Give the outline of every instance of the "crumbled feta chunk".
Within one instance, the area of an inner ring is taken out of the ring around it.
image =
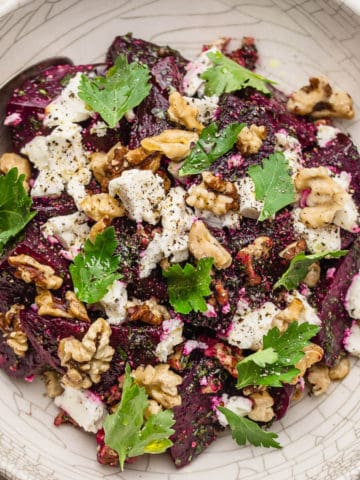
[[[198,98],[184,97],[187,103],[197,108],[198,112],[197,118],[199,122],[205,125],[213,121],[214,116],[216,111],[218,107],[219,97],[215,95],[213,96],[205,96],[200,99]]]
[[[349,288],[348,288],[345,299],[345,307],[348,313],[352,318],[360,320],[360,270],[353,278]]]
[[[71,387],[65,387],[64,391],[60,396],[56,397],[54,401],[57,406],[62,409],[83,429],[88,432],[95,433],[102,428],[107,413],[107,409],[101,400],[95,395],[87,391],[75,389]]]
[[[318,145],[321,149],[322,148],[326,147],[329,143],[330,142],[335,139],[337,135],[340,131],[339,129],[329,125],[325,125],[321,124],[317,126],[317,132],[316,136]]]
[[[156,351],[156,355],[158,359],[162,362],[166,362],[168,356],[172,353],[175,346],[183,342],[183,338],[182,334],[183,330],[183,323],[180,319],[174,318],[172,319],[163,321],[162,326],[163,332],[161,336],[161,340],[157,346]]]
[[[333,221],[334,224],[350,232],[354,232],[358,231],[359,225],[359,213],[356,205],[351,195],[347,193],[344,196],[344,203],[342,209],[336,212]]]
[[[223,406],[236,414],[241,417],[246,415],[251,412],[252,408],[252,400],[243,396],[229,396],[226,394],[222,394],[220,403],[224,405]],[[216,408],[216,413],[219,423],[225,428],[228,424],[225,415]]]
[[[114,325],[119,324],[124,322],[126,318],[126,306],[128,298],[127,294],[126,283],[116,280],[110,287],[104,297],[99,302],[104,309],[108,318],[107,319],[108,323]]]
[[[256,200],[255,195],[255,186],[253,181],[250,176],[245,176],[236,182],[238,188],[240,199],[240,203],[239,214],[245,217],[257,220],[263,208],[263,202]]]
[[[321,326],[321,321],[315,310],[308,302],[305,296],[295,289],[290,295],[290,293],[286,295],[286,299],[289,304],[295,298],[301,301],[303,306],[303,310],[301,311],[297,320],[298,323],[301,324],[306,322],[310,324],[315,325]]]
[[[289,166],[292,174],[294,175],[301,169],[303,164],[302,151],[301,145],[299,141],[294,137],[290,135],[283,129],[275,133],[275,151],[281,151],[289,163]]]
[[[240,301],[229,330],[227,338],[229,344],[236,346],[242,349],[248,349],[257,350],[262,347],[262,341],[263,337],[271,328],[273,319],[281,310],[271,302],[266,302],[260,307],[254,310],[246,310],[246,306],[244,309],[244,302]]]
[[[207,210],[200,210],[195,207],[195,216],[205,221],[205,223],[211,227],[216,228],[222,228],[226,227],[235,229],[239,229],[240,225],[240,218],[238,212],[230,211],[223,215],[218,216]]]
[[[108,127],[106,123],[102,121],[97,121],[90,129],[90,134],[94,135],[94,134],[99,137],[103,137],[106,136]]]
[[[205,81],[199,76],[214,64],[208,57],[207,54],[210,52],[217,52],[220,50],[216,47],[213,47],[201,53],[194,61],[189,63],[186,67],[187,72],[183,79],[183,87],[185,94],[190,97],[194,96],[196,92],[200,98],[204,93],[204,87]]]
[[[78,93],[82,73],[78,72],[69,82],[58,97],[53,100],[45,109],[45,114],[44,125],[51,127],[57,126],[66,123],[71,122],[75,123],[87,120],[91,115],[91,114],[84,101],[79,98]]]
[[[299,237],[303,237],[306,241],[308,249],[311,253],[319,253],[341,249],[341,245],[340,228],[337,226],[332,224],[317,228],[308,228],[301,222],[300,217],[301,208],[295,208],[292,213],[294,230]]]
[[[150,170],[129,169],[123,172],[121,176],[113,179],[109,183],[109,192],[112,197],[118,196],[121,200],[130,218],[138,222],[146,221],[154,226],[160,219],[160,207],[165,197],[165,192],[163,186],[163,180],[160,176],[156,175]]]
[[[41,230],[44,237],[56,237],[65,250],[69,250],[71,254],[76,254],[81,248],[90,234],[90,228],[88,224],[86,215],[80,212],[77,212],[72,214],[60,216],[52,217],[43,225]]]
[[[358,323],[354,321],[350,329],[347,330],[344,340],[344,347],[346,351],[355,356],[360,357],[360,327]]]
[[[150,273],[163,258],[170,258],[170,262],[177,263],[186,260],[189,254],[188,249],[188,232],[192,224],[193,216],[191,209],[186,204],[185,199],[186,193],[184,189],[180,187],[176,187],[171,189],[161,206],[161,213],[163,230],[161,234],[156,233],[144,252],[143,253],[140,264],[140,278],[146,278]]]
[[[29,159],[40,172],[34,183],[31,193],[32,197],[60,194],[66,188],[68,193],[73,192],[72,185],[76,184],[81,185],[87,185],[91,178],[91,172],[88,167],[88,161],[87,154],[84,150],[82,144],[81,127],[75,124],[67,123],[57,127],[47,136],[37,136],[22,148],[21,152],[29,157]]]

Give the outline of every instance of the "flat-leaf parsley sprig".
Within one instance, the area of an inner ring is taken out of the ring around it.
[[[113,67],[110,68],[104,77],[99,76],[92,79],[82,74],[78,94],[81,99],[96,112],[97,111],[110,128],[115,128],[120,119],[124,116],[126,112],[139,105],[148,95],[151,89],[151,84],[149,83],[150,73],[147,66],[139,63],[133,62],[129,64],[126,56],[121,54],[116,59]]]

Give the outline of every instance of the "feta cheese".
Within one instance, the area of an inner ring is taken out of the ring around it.
[[[204,93],[204,89],[205,81],[199,76],[214,64],[208,57],[207,54],[210,52],[219,52],[219,48],[215,47],[215,46],[201,53],[194,61],[189,63],[186,67],[187,72],[183,79],[183,88],[186,96],[192,97],[197,93],[201,98]]]
[[[347,193],[344,196],[344,203],[342,209],[336,212],[333,221],[334,224],[348,231],[352,232],[356,232],[359,227],[359,213],[356,205],[351,195]]]
[[[68,84],[63,90],[59,96],[48,105],[45,110],[45,114],[44,125],[51,127],[57,126],[66,123],[71,122],[75,123],[87,120],[91,115],[91,114],[84,101],[79,98],[78,93],[82,73],[78,72],[73,78],[71,78]]]
[[[215,95],[210,97],[206,96],[200,99],[198,98],[184,97],[188,104],[197,108],[198,112],[198,116],[197,117],[199,122],[206,125],[210,123],[213,119],[216,111],[218,107],[219,97]]]
[[[99,137],[103,137],[106,136],[108,127],[107,126],[105,122],[101,121],[97,121],[90,129],[90,134],[94,135],[94,134]]]
[[[108,410],[100,399],[89,391],[80,390],[69,387],[65,387],[64,391],[61,396],[56,397],[54,401],[57,406],[62,409],[82,428],[87,432],[95,433],[102,428]]]
[[[283,153],[286,159],[288,160],[291,172],[293,176],[301,169],[303,164],[302,151],[301,145],[299,141],[294,137],[290,135],[283,129],[275,133],[275,151],[279,151]]]
[[[239,211],[240,215],[249,218],[257,220],[263,208],[263,202],[256,200],[255,195],[255,186],[253,181],[250,176],[245,176],[236,182],[239,193],[240,199],[240,206]]]
[[[47,136],[37,136],[22,148],[21,152],[29,157],[29,159],[40,172],[34,183],[31,193],[32,197],[51,195],[58,195],[66,188],[69,194],[74,193],[72,186],[75,184],[84,186],[90,182],[91,176],[91,172],[88,167],[88,160],[87,155],[82,146],[81,127],[75,124],[69,123],[57,127]]]
[[[360,327],[358,323],[357,322],[353,322],[352,326],[346,333],[346,335],[344,339],[344,347],[346,351],[355,356],[360,357]]]
[[[160,208],[161,204],[165,198],[165,192],[163,186],[163,180],[160,176],[156,175],[150,170],[129,169],[123,172],[121,176],[114,179],[109,182],[109,192],[112,197],[118,196],[121,200],[130,218],[138,222],[146,221],[154,226],[160,220]]]
[[[42,235],[46,238],[50,236],[52,237],[56,237],[62,246],[72,254],[76,254],[81,248],[90,234],[90,228],[88,224],[86,215],[80,212],[78,212],[68,215],[58,216],[50,218],[41,228]]]
[[[195,207],[195,216],[205,221],[205,223],[211,227],[216,228],[222,228],[226,227],[236,229],[240,229],[240,218],[238,212],[230,211],[223,215],[218,216],[207,210],[200,210]]]
[[[348,288],[345,299],[345,307],[348,313],[352,318],[360,320],[360,270],[353,278],[349,288]]]
[[[229,330],[227,338],[229,344],[236,346],[242,349],[248,349],[257,350],[262,347],[262,338],[272,327],[273,318],[280,312],[280,309],[271,302],[266,302],[260,307],[252,311],[244,308],[244,302],[240,301]]]
[[[316,136],[317,140],[317,143],[320,148],[323,148],[327,146],[331,141],[335,139],[337,135],[340,131],[339,129],[329,125],[325,125],[321,124],[317,126],[317,132]]]
[[[291,294],[286,294],[286,299],[289,304],[292,300],[296,298],[296,299],[300,300],[303,306],[303,310],[301,311],[297,320],[298,323],[301,324],[306,322],[310,324],[315,325],[321,326],[321,321],[315,310],[308,302],[305,296],[295,289]]]
[[[144,252],[140,264],[140,278],[146,278],[150,273],[163,258],[170,258],[170,262],[177,263],[186,260],[189,254],[188,249],[188,232],[191,228],[193,217],[191,209],[186,205],[185,201],[186,191],[181,187],[176,187],[171,189],[161,206],[162,225],[163,229],[161,234],[156,233]]]
[[[104,309],[108,318],[107,319],[108,324],[116,325],[124,322],[126,318],[126,307],[128,298],[127,293],[126,284],[123,282],[117,280],[109,287],[108,291],[103,298],[99,302]]]
[[[252,400],[243,396],[229,396],[226,394],[222,394],[220,403],[226,408],[230,410],[239,416],[245,416],[252,411]],[[225,428],[228,424],[227,420],[225,415],[216,408],[216,413],[219,423]]]
[[[308,228],[301,222],[300,217],[301,208],[295,208],[292,213],[293,219],[293,226],[295,231],[299,237],[303,237],[306,241],[308,249],[311,253],[321,253],[326,251],[339,250],[341,249],[341,245],[340,228],[337,226],[332,224],[317,228]]]
[[[163,321],[162,326],[163,332],[161,336],[161,340],[157,346],[155,353],[158,359],[162,362],[166,362],[168,356],[172,353],[175,346],[181,343],[184,339],[182,335],[183,329],[183,322],[177,318],[172,319]]]

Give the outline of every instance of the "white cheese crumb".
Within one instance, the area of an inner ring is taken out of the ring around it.
[[[121,176],[114,179],[109,182],[109,192],[112,197],[118,196],[121,200],[130,218],[138,222],[146,221],[154,226],[160,219],[160,206],[165,197],[165,192],[163,186],[163,180],[160,176],[156,175],[150,170],[129,169],[123,172]]]
[[[311,253],[320,253],[328,251],[337,250],[341,250],[341,245],[340,228],[335,225],[327,225],[323,227],[315,228],[308,228],[301,222],[300,217],[301,208],[296,208],[292,211],[294,229],[299,237],[303,237],[306,241],[308,249]]]
[[[189,63],[186,67],[187,72],[184,77],[183,82],[183,88],[186,96],[192,97],[197,93],[201,98],[204,93],[204,88],[205,80],[201,79],[200,75],[214,64],[208,57],[207,54],[210,52],[217,52],[220,50],[216,47],[213,47],[201,53],[194,61]]]
[[[287,302],[289,303],[295,298],[301,301],[304,309],[300,313],[297,319],[297,323],[301,324],[306,322],[310,324],[315,325],[321,326],[321,321],[315,310],[308,302],[305,296],[301,294],[298,290],[294,290],[291,294],[287,294],[286,297]]]
[[[222,228],[226,227],[236,229],[240,229],[240,218],[238,212],[230,211],[223,215],[218,216],[207,210],[200,210],[195,207],[195,216],[205,221],[205,223],[211,227],[216,228]]]
[[[239,193],[240,199],[240,205],[239,212],[243,217],[254,219],[258,219],[259,216],[263,208],[263,202],[256,200],[255,195],[255,186],[253,181],[250,176],[245,176],[236,182]]]
[[[83,148],[82,144],[81,127],[75,124],[69,123],[57,127],[47,136],[40,136],[36,137],[23,147],[21,152],[29,157],[29,159],[40,172],[34,183],[31,193],[32,197],[60,194],[66,188],[69,194],[73,193],[75,201],[77,200],[73,190],[72,185],[86,185],[90,182],[91,176],[91,172],[88,167],[88,161],[87,154]]]
[[[79,98],[78,93],[82,73],[78,72],[73,78],[71,78],[67,86],[62,90],[61,94],[46,107],[45,114],[44,125],[51,127],[57,126],[65,123],[72,122],[76,123],[87,120],[91,115],[91,113],[84,102]]]
[[[75,213],[67,215],[52,217],[43,225],[41,230],[42,234],[45,238],[49,237],[56,237],[62,246],[73,254],[79,251],[88,237],[90,232],[90,228],[88,224],[86,215],[80,212],[75,212]]]
[[[239,416],[243,417],[250,413],[252,409],[252,400],[243,396],[229,396],[226,394],[221,395],[221,402],[225,408],[230,410]],[[219,423],[224,427],[228,426],[228,422],[226,419],[225,415],[216,408],[216,413]]]
[[[239,302],[239,303],[230,327],[227,338],[229,344],[236,346],[242,349],[248,349],[257,350],[261,348],[263,336],[271,329],[273,319],[281,310],[271,302],[266,302],[260,307],[254,310],[246,310],[242,301]]]
[[[281,151],[289,163],[290,169],[293,176],[301,169],[303,165],[302,150],[300,142],[294,137],[290,135],[283,129],[275,133],[275,151]]]
[[[345,299],[345,307],[348,313],[352,318],[360,320],[360,270],[353,278],[349,288],[348,288]]]
[[[166,362],[168,356],[172,353],[175,346],[179,344],[184,340],[182,335],[183,327],[183,322],[179,319],[176,318],[172,319],[163,321],[162,326],[163,332],[161,336],[161,340],[157,346],[156,351],[156,355],[161,362]]]
[[[316,136],[318,145],[321,149],[322,148],[326,147],[329,143],[330,142],[335,139],[337,135],[340,131],[339,129],[332,126],[320,124],[317,128],[317,132]]]
[[[359,225],[359,212],[351,194],[348,191],[350,187],[351,181],[351,174],[344,171],[339,174],[335,175],[329,169],[329,173],[333,179],[338,185],[345,190],[344,197],[344,201],[343,208],[336,212],[333,222],[336,225],[348,231],[353,232],[357,232]]]
[[[99,302],[104,309],[108,318],[107,319],[108,324],[116,325],[124,322],[126,318],[126,306],[128,298],[127,294],[126,285],[125,283],[117,280],[109,287],[108,291],[103,298]]]
[[[360,326],[355,322],[354,321],[350,330],[349,329],[344,339],[344,347],[346,351],[355,356],[360,357]]]
[[[99,137],[103,137],[106,136],[108,127],[105,122],[101,121],[97,121],[90,129],[90,134],[94,134]]]
[[[198,119],[201,123],[206,125],[210,123],[213,119],[216,111],[218,107],[219,97],[215,95],[213,96],[205,96],[201,99],[188,97],[184,97],[187,103],[197,108],[198,112]]]
[[[75,389],[71,387],[65,387],[64,391],[61,396],[56,397],[54,401],[57,406],[62,409],[81,427],[87,432],[95,433],[102,428],[105,418],[107,414],[107,410],[105,406],[99,398],[90,392],[82,390]]]

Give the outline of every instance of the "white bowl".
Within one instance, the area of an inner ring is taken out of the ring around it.
[[[220,36],[230,36],[238,40],[244,35],[256,37],[261,57],[260,71],[279,81],[281,88],[288,92],[304,84],[311,74],[326,74],[338,85],[352,94],[359,117],[360,111],[360,17],[342,2],[315,0],[204,0],[196,2],[192,0],[81,0],[2,0],[0,7],[0,29],[1,84],[23,68],[41,59],[54,55],[70,56],[76,64],[100,61],[114,36],[131,31],[137,36],[179,48],[186,57],[194,56],[201,46]],[[0,472],[8,478],[19,480],[95,480],[99,479],[150,480],[215,480],[221,476],[224,480],[303,479],[332,480],[360,478],[360,361],[345,380],[332,386],[328,394],[319,398],[306,398],[292,407],[286,417],[274,426],[284,447],[281,451],[247,447],[239,448],[227,434],[217,441],[189,466],[177,472],[170,460],[164,456],[145,458],[128,467],[124,473],[97,464],[94,438],[70,427],[55,428],[52,424],[56,410],[38,382],[30,383],[12,380],[0,371]],[[359,119],[343,125],[360,144]],[[360,4],[357,0],[349,3]]]

